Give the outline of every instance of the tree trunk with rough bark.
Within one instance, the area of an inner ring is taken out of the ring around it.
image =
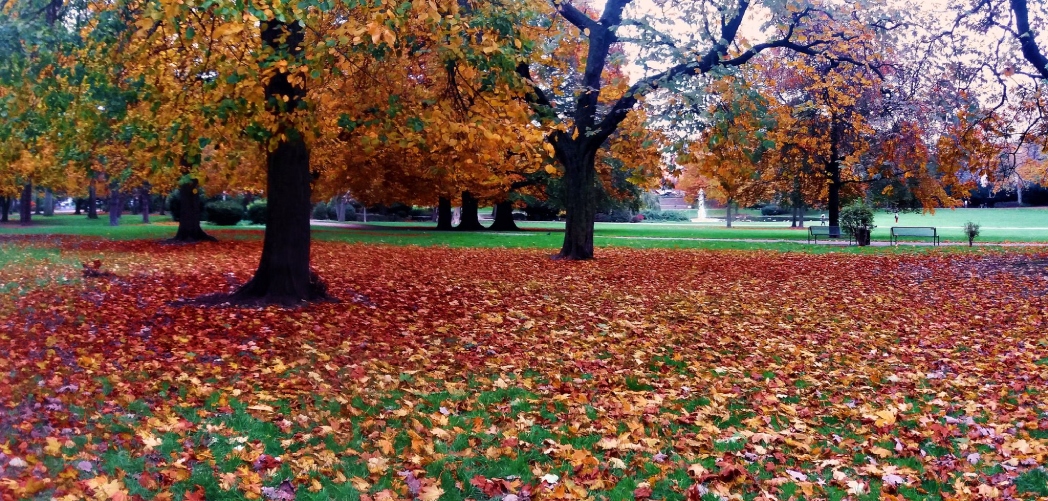
[[[558,149],[558,159],[565,169],[564,181],[565,187],[565,203],[566,215],[564,240],[560,253],[555,257],[559,259],[581,260],[592,259],[594,251],[594,231],[597,200],[595,186],[596,180],[595,161],[596,147],[591,147],[586,143],[575,141],[569,141],[563,136],[560,141],[562,147]]]
[[[32,183],[30,182],[24,185],[20,200],[19,214],[20,216],[20,224],[25,227],[31,223],[32,201]]]
[[[51,188],[45,188],[43,208],[43,215],[47,217],[54,217],[54,197]]]
[[[98,219],[97,208],[97,198],[95,182],[93,179],[89,185],[88,189],[87,208],[87,219]]]
[[[453,229],[452,218],[452,207],[450,198],[442,196],[438,198],[437,217],[437,225],[436,229],[439,231],[450,231]]]
[[[728,199],[726,205],[726,228],[732,228],[733,218],[734,215],[732,209],[733,201],[730,199]]]
[[[837,161],[832,161],[827,166],[827,171],[829,180],[828,187],[828,198],[829,226],[839,226],[840,206],[840,192],[842,187],[840,165]]]
[[[488,230],[499,231],[520,231],[513,218],[513,203],[509,200],[497,203],[495,208],[494,221]]]
[[[4,223],[9,222],[10,198],[6,196],[0,196],[0,223]]]
[[[310,269],[310,185],[312,178],[309,168],[310,153],[303,136],[291,127],[281,131],[285,138],[267,154],[267,193],[269,210],[260,263],[252,279],[235,292],[230,299],[240,304],[279,304],[291,306],[299,305],[307,301],[328,299],[326,286]],[[262,39],[265,44],[290,58],[296,56],[301,52],[304,35],[302,25],[296,22],[286,23],[271,19],[266,22],[262,31]],[[281,115],[295,109],[304,95],[304,89],[291,84],[286,73],[278,73],[266,85],[265,93],[274,114]],[[286,46],[280,47],[283,39]]]
[[[461,218],[459,223],[455,230],[460,231],[480,231],[486,228],[479,222],[479,201],[467,190],[462,193],[462,205]]]
[[[116,183],[111,183],[109,187],[108,210],[109,222],[110,226],[118,226],[122,212],[124,199],[119,191],[119,185]]]
[[[148,183],[147,183],[140,187],[139,200],[139,206],[141,211],[143,224],[150,224],[150,217],[151,189]]]
[[[201,229],[202,209],[198,188],[199,184],[198,179],[189,179],[189,182],[179,184],[180,212],[178,229],[175,236],[171,240],[172,242],[191,243],[206,241],[218,241],[214,237],[207,234]]]
[[[346,211],[346,207],[348,203],[344,196],[336,196],[335,205],[337,222],[345,222]]]

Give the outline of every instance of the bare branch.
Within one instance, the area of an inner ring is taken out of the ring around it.
[[[1015,17],[1017,34],[1023,56],[1034,66],[1042,78],[1048,79],[1048,59],[1037,44],[1034,32],[1029,23],[1029,13],[1027,4],[1027,0],[1010,0],[1011,8]]]
[[[587,32],[591,33],[600,28],[598,22],[594,20],[568,2],[561,0],[555,0],[554,3],[556,9],[567,21],[585,33]]]

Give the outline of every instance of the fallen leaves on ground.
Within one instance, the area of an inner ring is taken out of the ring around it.
[[[793,253],[606,250],[593,262],[553,262],[539,251],[314,244],[313,264],[340,301],[293,310],[189,307],[180,300],[230,290],[250,277],[261,249],[258,241],[171,247],[150,242],[25,238],[4,248],[61,249],[58,260],[27,259],[0,269],[0,284],[12,284],[0,312],[0,489],[3,499],[50,497],[58,499],[443,499],[728,498],[763,499],[797,497],[946,498],[1047,496],[1048,426],[1048,346],[1045,296],[1046,270],[1028,266],[991,267],[979,260],[1044,263],[1043,254],[811,255]]]

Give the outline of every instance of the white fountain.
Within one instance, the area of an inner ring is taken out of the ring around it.
[[[705,194],[703,189],[700,189],[698,196],[698,213],[697,218],[693,219],[692,218],[692,222],[707,222],[711,221],[708,217],[706,210],[705,203]]]

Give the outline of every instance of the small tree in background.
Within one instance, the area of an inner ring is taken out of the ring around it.
[[[859,246],[865,246],[870,244],[870,234],[873,228],[874,216],[873,210],[861,200],[857,200],[840,210],[840,225],[847,233],[853,234]]]
[[[964,224],[964,232],[968,239],[969,245],[972,248],[974,240],[980,233],[980,224],[973,222],[969,221]]]

